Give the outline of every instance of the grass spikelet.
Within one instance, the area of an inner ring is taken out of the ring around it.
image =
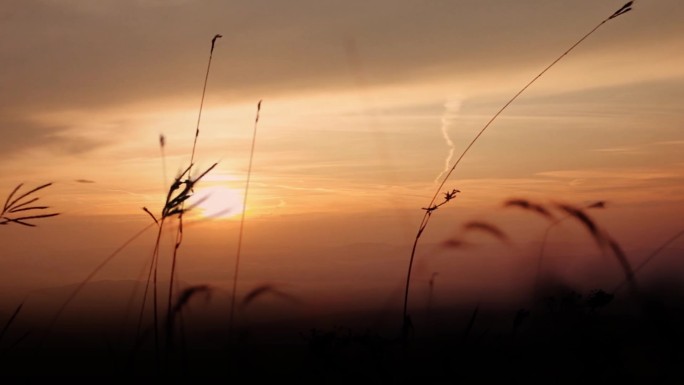
[[[465,248],[471,245],[467,242],[463,240],[456,238],[451,238],[449,239],[448,239],[442,243],[442,246],[448,248],[457,248],[455,249],[461,248]]]
[[[491,235],[496,238],[503,243],[508,243],[509,239],[508,237],[501,229],[494,225],[484,222],[476,221],[472,221],[464,224],[463,229],[467,231],[478,231],[486,233]]]
[[[569,205],[563,204],[558,204],[557,207],[559,208],[571,217],[577,219],[590,233],[597,243],[604,245],[605,241],[599,231],[598,227],[590,217],[582,210]]]
[[[633,290],[636,290],[636,281],[634,271],[631,266],[627,257],[619,244],[604,231],[581,209],[565,204],[557,204],[556,206],[567,214],[581,223],[589,232],[598,245],[603,250],[609,250],[615,256],[624,272],[626,281],[629,283]]]
[[[542,205],[528,200],[522,199],[511,199],[504,202],[504,207],[516,207],[524,209],[540,215],[544,217],[549,220],[555,220],[553,214]]]
[[[590,204],[585,207],[588,209],[601,209],[606,208],[606,202],[604,201],[597,201],[595,202]]]

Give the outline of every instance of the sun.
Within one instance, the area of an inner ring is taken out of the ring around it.
[[[209,186],[211,187],[197,188],[191,199],[190,205],[193,207],[194,214],[204,218],[219,219],[226,219],[234,217],[242,213],[243,205],[243,196],[238,190],[222,186]]]

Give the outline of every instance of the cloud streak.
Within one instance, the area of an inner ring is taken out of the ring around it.
[[[23,119],[11,116],[3,115],[0,111],[0,122],[2,126],[3,137],[0,143],[0,151],[7,156],[13,156],[18,155],[30,150],[46,150],[53,153],[61,155],[75,155],[85,153],[99,148],[105,143],[92,139],[69,134],[70,127],[58,124],[45,124],[28,119]]]
[[[444,174],[448,172],[455,150],[455,146],[449,134],[449,128],[452,121],[460,110],[461,104],[460,99],[447,99],[444,104],[444,111],[441,118],[441,123],[440,130],[448,148],[449,148],[448,154],[445,160],[444,170],[435,178],[434,182],[438,183]]]

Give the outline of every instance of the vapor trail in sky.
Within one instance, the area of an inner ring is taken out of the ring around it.
[[[439,182],[442,176],[448,171],[454,154],[455,146],[449,135],[448,129],[450,128],[451,122],[460,109],[462,101],[454,99],[447,99],[444,104],[444,111],[441,118],[441,125],[440,129],[443,136],[449,149],[447,157],[445,160],[445,165],[443,170],[435,179],[435,183]]]

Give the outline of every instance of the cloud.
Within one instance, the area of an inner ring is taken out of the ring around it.
[[[554,178],[567,179],[621,179],[642,180],[649,180],[671,178],[680,178],[684,177],[684,173],[678,170],[661,168],[647,168],[639,169],[623,168],[625,169],[616,168],[614,169],[597,169],[575,170],[569,170],[549,171],[537,173],[536,175]]]
[[[495,80],[501,84],[504,74],[525,73],[527,68],[538,68],[603,17],[614,11],[614,4],[601,4],[588,0],[578,0],[571,9],[559,3],[528,0],[509,2],[486,0],[480,2],[384,0],[365,2],[303,0],[247,2],[206,1],[110,0],[96,2],[41,0],[11,0],[1,12],[0,80],[3,85],[0,106],[82,106],[131,102],[175,95],[195,97],[199,94],[211,39],[217,32],[225,35],[215,53],[208,97],[257,99],[264,95],[350,88],[357,85],[349,71],[345,42],[354,39],[366,81],[369,86],[450,77],[462,81],[472,81],[474,74],[494,70],[502,73]],[[637,52],[646,57],[643,49],[667,45],[669,54],[677,48],[670,43],[684,29],[675,11],[682,8],[681,1],[664,0],[656,4],[643,4],[631,14],[616,20],[577,54],[601,57],[619,52]],[[636,12],[657,18],[657,25],[645,25]],[[680,67],[662,62],[658,72],[665,74]],[[609,68],[619,76],[629,69]]]
[[[0,151],[6,156],[12,156],[19,155],[29,150],[45,150],[62,155],[72,155],[84,153],[91,151],[103,145],[105,143],[91,139],[71,134],[69,131],[70,126],[45,124],[30,120],[8,116],[0,113],[0,121],[2,132],[2,139],[0,142]]]
[[[449,148],[448,154],[445,160],[445,165],[443,170],[435,179],[435,183],[439,182],[442,176],[448,172],[451,165],[451,161],[453,157],[455,149],[455,146],[450,136],[448,131],[453,119],[460,109],[461,105],[461,101],[457,99],[447,99],[444,104],[444,111],[441,117],[441,123],[440,130],[448,148]]]
[[[599,152],[616,154],[627,155],[637,155],[646,154],[647,152],[639,148],[635,147],[612,147],[606,148],[595,149],[592,151]]]

